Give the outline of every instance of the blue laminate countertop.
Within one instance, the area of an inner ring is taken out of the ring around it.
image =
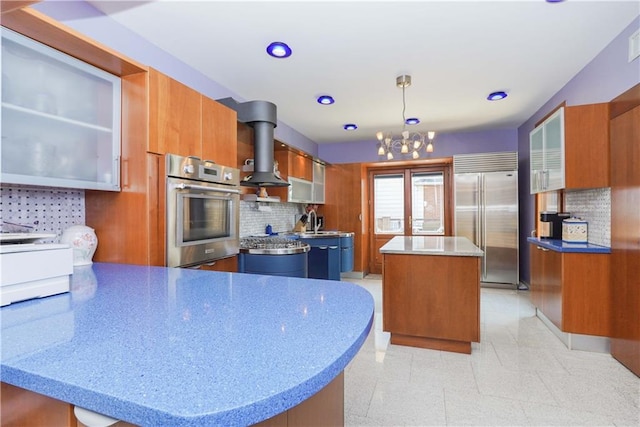
[[[534,237],[527,237],[528,242],[532,243],[537,245],[557,252],[570,253],[596,253],[607,254],[611,253],[611,249],[608,247],[587,243],[579,243],[565,242],[561,240],[553,239],[542,239]]]
[[[374,309],[373,297],[362,287],[346,282],[203,271],[187,269],[96,263],[91,266],[75,267],[70,293],[13,304],[0,309],[1,331],[1,381],[138,425],[246,425],[258,422],[285,411],[312,396],[334,379],[357,353],[370,331]]]
[[[387,254],[428,255],[461,256],[469,256],[482,257],[484,252],[476,246],[468,239],[464,237],[454,236],[396,236],[380,248],[380,253]]]

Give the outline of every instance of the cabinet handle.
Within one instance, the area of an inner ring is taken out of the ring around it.
[[[318,246],[319,249],[323,250],[327,250],[328,248],[328,246]]]
[[[329,246],[329,249],[333,250],[338,249],[338,246]]]

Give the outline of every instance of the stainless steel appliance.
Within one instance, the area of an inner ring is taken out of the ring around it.
[[[166,262],[169,267],[185,267],[204,263],[234,255],[239,253],[239,169],[218,165],[209,161],[203,161],[195,157],[183,157],[167,153],[166,158],[166,231],[167,239]]]
[[[486,283],[511,284],[518,285],[519,280],[518,261],[518,187],[517,152],[504,152],[454,156],[455,192],[455,235],[469,238],[473,243],[484,251],[482,266],[481,282]]]

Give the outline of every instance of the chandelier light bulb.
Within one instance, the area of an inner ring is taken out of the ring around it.
[[[404,140],[407,140],[409,137],[409,131],[406,131],[406,130],[402,132],[402,136]]]
[[[401,154],[408,154],[409,150],[408,148],[408,144],[404,143],[405,144],[402,144],[401,150]]]
[[[393,155],[391,151],[388,151],[387,154],[387,160],[393,160]]]
[[[378,155],[381,156],[383,156],[385,154],[385,150],[383,145],[381,143],[378,150]]]
[[[429,140],[433,140],[435,136],[435,132],[433,131],[429,131],[427,135]]]
[[[376,134],[376,138],[380,141],[382,142],[384,138],[384,136],[383,132],[379,131]]]
[[[415,160],[419,158],[419,154],[418,152],[414,150],[412,153],[412,158]]]
[[[415,151],[416,150],[419,149],[421,144],[422,144],[422,141],[417,139],[415,140],[414,141],[413,147]]]
[[[432,153],[434,149],[433,145],[430,141],[426,148],[426,150],[428,153]]]

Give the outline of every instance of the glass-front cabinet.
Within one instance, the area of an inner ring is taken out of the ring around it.
[[[7,183],[116,191],[120,190],[120,167],[121,81],[118,77],[12,31],[2,28],[2,76],[1,181]]]
[[[530,133],[530,184],[531,194],[561,189],[565,187],[565,173],[564,108],[560,108]]]

